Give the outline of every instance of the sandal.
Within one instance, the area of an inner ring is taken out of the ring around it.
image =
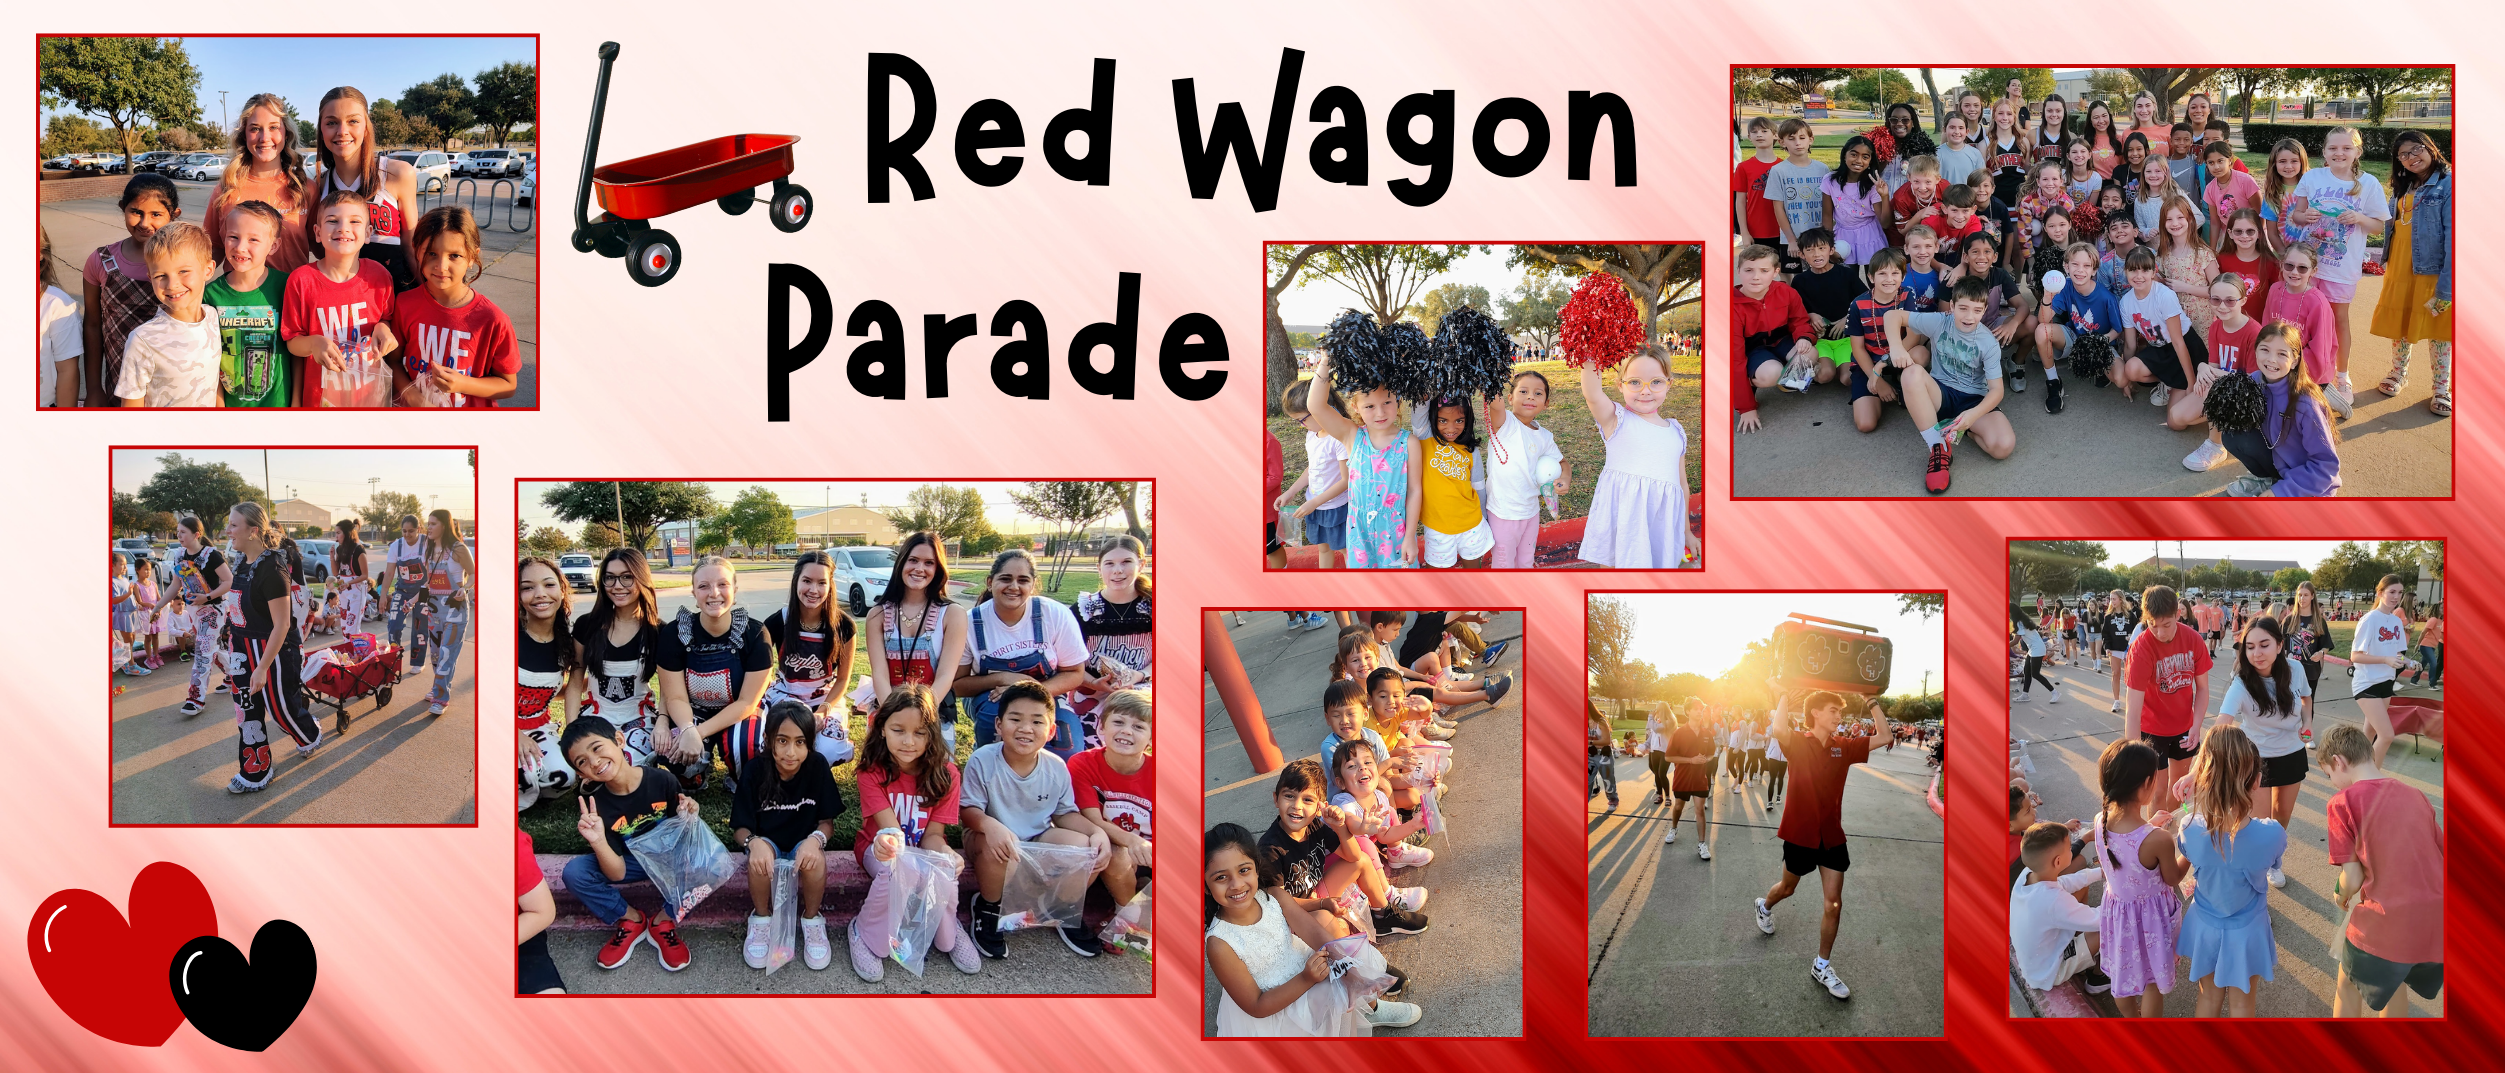
[[[2450,417],[2453,411],[2449,391],[2431,396],[2428,406],[2431,413],[2440,417]]]
[[[2405,383],[2406,371],[2396,371],[2380,382],[2377,388],[2381,393],[2387,396],[2397,396],[2401,391]]]

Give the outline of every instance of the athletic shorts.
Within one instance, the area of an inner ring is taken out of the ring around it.
[[[2349,304],[2354,302],[2357,283],[2353,281],[2342,283],[2329,280],[2318,276],[2316,280],[2316,286],[2321,289],[2327,301],[2334,304]]]
[[[1311,544],[1325,546],[1338,550],[1346,550],[1346,524],[1348,507],[1344,502],[1341,506],[1332,508],[1318,508],[1306,516],[1304,523],[1306,539]]]
[[[2423,998],[2432,999],[2441,991],[2443,984],[2443,966],[2440,961],[2405,964],[2389,961],[2366,952],[2343,940],[2340,944],[2339,963],[2370,1009],[2376,1011],[2383,1011],[2404,984]]]
[[[1711,790],[1691,791],[1673,789],[1673,798],[1682,801],[1704,798],[1709,799],[1711,795]]]
[[[2188,390],[2189,385],[2182,363],[2176,359],[2171,343],[2161,346],[2150,344],[2143,338],[2139,354],[2140,361],[2167,387],[2177,390]],[[2188,326],[2183,330],[2183,343],[2196,362],[2206,360],[2208,351],[2199,333]]]
[[[1283,550],[1285,546],[1277,537],[1277,523],[1274,519],[1265,523],[1264,531],[1265,545],[1265,554],[1272,554]]]
[[[2055,323],[2049,323],[2044,325],[2049,331],[2052,344],[2057,351],[2066,349],[2074,340],[2073,333],[2067,325]]]
[[[1853,365],[1850,339],[1820,339],[1815,341],[1814,345],[1819,355],[1835,366],[1842,367]]]
[[[1785,359],[1769,349],[1758,349],[1750,352],[1746,362],[1749,378],[1753,381],[1758,372],[1764,365],[1771,363],[1780,368],[1786,364]]]
[[[2387,699],[2392,698],[2397,679],[2384,681],[2354,692],[2352,697],[2359,698],[2376,698]]]
[[[1787,873],[1799,876],[1811,875],[1821,867],[1842,873],[1850,868],[1849,851],[1843,844],[1822,848],[1810,847],[1785,840],[1783,844],[1784,867]]]
[[[1471,529],[1457,534],[1448,534],[1423,526],[1422,555],[1427,566],[1438,568],[1450,568],[1460,560],[1481,558],[1494,548],[1493,531],[1483,517]]]
[[[1984,396],[1970,394],[1942,384],[1938,386],[1941,394],[1941,401],[1935,421],[1949,421],[1982,404]]]
[[[2309,769],[2305,751],[2301,748],[2283,756],[2263,758],[2263,775],[2261,785],[2265,788],[2303,784]]]
[[[1849,402],[1856,402],[1865,397],[1877,397],[1871,388],[1867,377],[1856,362],[1848,368]],[[1898,390],[1898,399],[1887,405],[1902,405],[1902,398],[1900,381],[1901,371],[1883,361],[1879,364],[1881,377],[1892,389]]]
[[[2188,734],[2160,735],[2143,730],[2141,739],[2156,750],[2162,760],[2170,764],[2177,761],[2192,760],[2198,753],[2198,744],[2194,743],[2189,749],[2183,744]]]
[[[2054,987],[2066,982],[2079,974],[2095,966],[2097,958],[2088,948],[2085,933],[2072,933],[2072,937],[2065,948],[2063,957],[2047,987]]]

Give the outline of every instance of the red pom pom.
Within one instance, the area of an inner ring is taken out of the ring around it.
[[[2092,203],[2083,203],[2074,207],[2071,214],[2074,232],[2082,238],[2092,239],[2102,233],[2104,226],[2101,215]]]
[[[1639,316],[1623,285],[1614,276],[1596,272],[1583,277],[1560,312],[1560,347],[1571,366],[1606,371],[1643,346],[1644,334]]]
[[[1874,166],[1883,167],[1895,158],[1896,148],[1894,137],[1884,123],[1861,133],[1870,140],[1875,148],[1876,158]]]

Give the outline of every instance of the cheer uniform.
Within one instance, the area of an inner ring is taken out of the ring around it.
[[[831,765],[849,761],[854,755],[847,717],[841,707],[828,704],[839,683],[833,680],[843,653],[850,651],[855,630],[850,618],[838,617],[832,637],[826,628],[786,627],[786,611],[778,610],[765,619],[763,626],[776,651],[776,677],[760,700],[758,711],[731,730],[754,752],[765,712],[781,701],[794,701],[816,712],[825,707],[824,715],[818,717],[815,750]],[[830,595],[826,614],[839,617]]]
[[[642,767],[654,759],[654,723],[659,708],[649,685],[655,670],[650,651],[658,636],[654,627],[639,625],[637,634],[623,643],[611,644],[606,640],[607,624],[593,611],[575,620],[572,633],[584,656],[588,684],[582,714],[601,717],[614,725],[630,762]]]
[[[238,721],[238,773],[229,784],[230,792],[252,792],[266,788],[274,775],[266,721],[274,719],[285,733],[297,743],[299,755],[308,754],[322,737],[317,720],[301,690],[301,638],[292,621],[281,623],[270,614],[270,603],[289,594],[285,559],[274,549],[264,551],[254,563],[236,565],[232,590],[224,597],[226,671],[232,682]],[[271,664],[259,689],[249,686],[255,667]]]
[[[517,731],[529,737],[538,751],[535,768],[520,770],[519,807],[527,809],[541,792],[560,792],[573,786],[576,777],[558,747],[558,728],[552,718],[566,681],[559,646],[568,642],[559,623],[559,635],[546,643],[534,639],[526,626],[517,627],[517,676],[514,706]]]
[[[1125,603],[1111,602],[1099,591],[1080,595],[1074,609],[1090,655],[1090,672],[1116,689],[1152,690],[1153,675],[1153,620],[1151,596],[1142,591],[1135,600]],[[1079,715],[1085,748],[1101,747],[1098,710],[1104,698],[1100,693],[1073,696],[1073,708]]]
[[[386,547],[385,556],[392,587],[385,611],[385,643],[401,644],[406,636],[407,653],[404,674],[413,673],[426,662],[429,611],[424,596],[427,573],[420,542],[396,538]]]
[[[682,609],[674,623],[663,625],[653,650],[659,670],[681,672],[693,722],[699,724],[721,713],[741,697],[748,675],[768,673],[775,659],[760,624],[751,619],[744,608],[732,608],[727,633],[716,634],[706,631],[694,609]],[[758,743],[755,723],[744,719],[720,736],[721,752],[734,782],[740,777],[745,761],[755,754]],[[683,778],[699,786],[710,767],[714,742],[707,742],[702,755],[681,769]]]

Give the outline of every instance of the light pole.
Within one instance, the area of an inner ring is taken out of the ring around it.
[[[221,129],[225,131],[231,136],[230,117],[227,111],[227,101],[228,91],[221,89],[219,93],[221,104]]]

